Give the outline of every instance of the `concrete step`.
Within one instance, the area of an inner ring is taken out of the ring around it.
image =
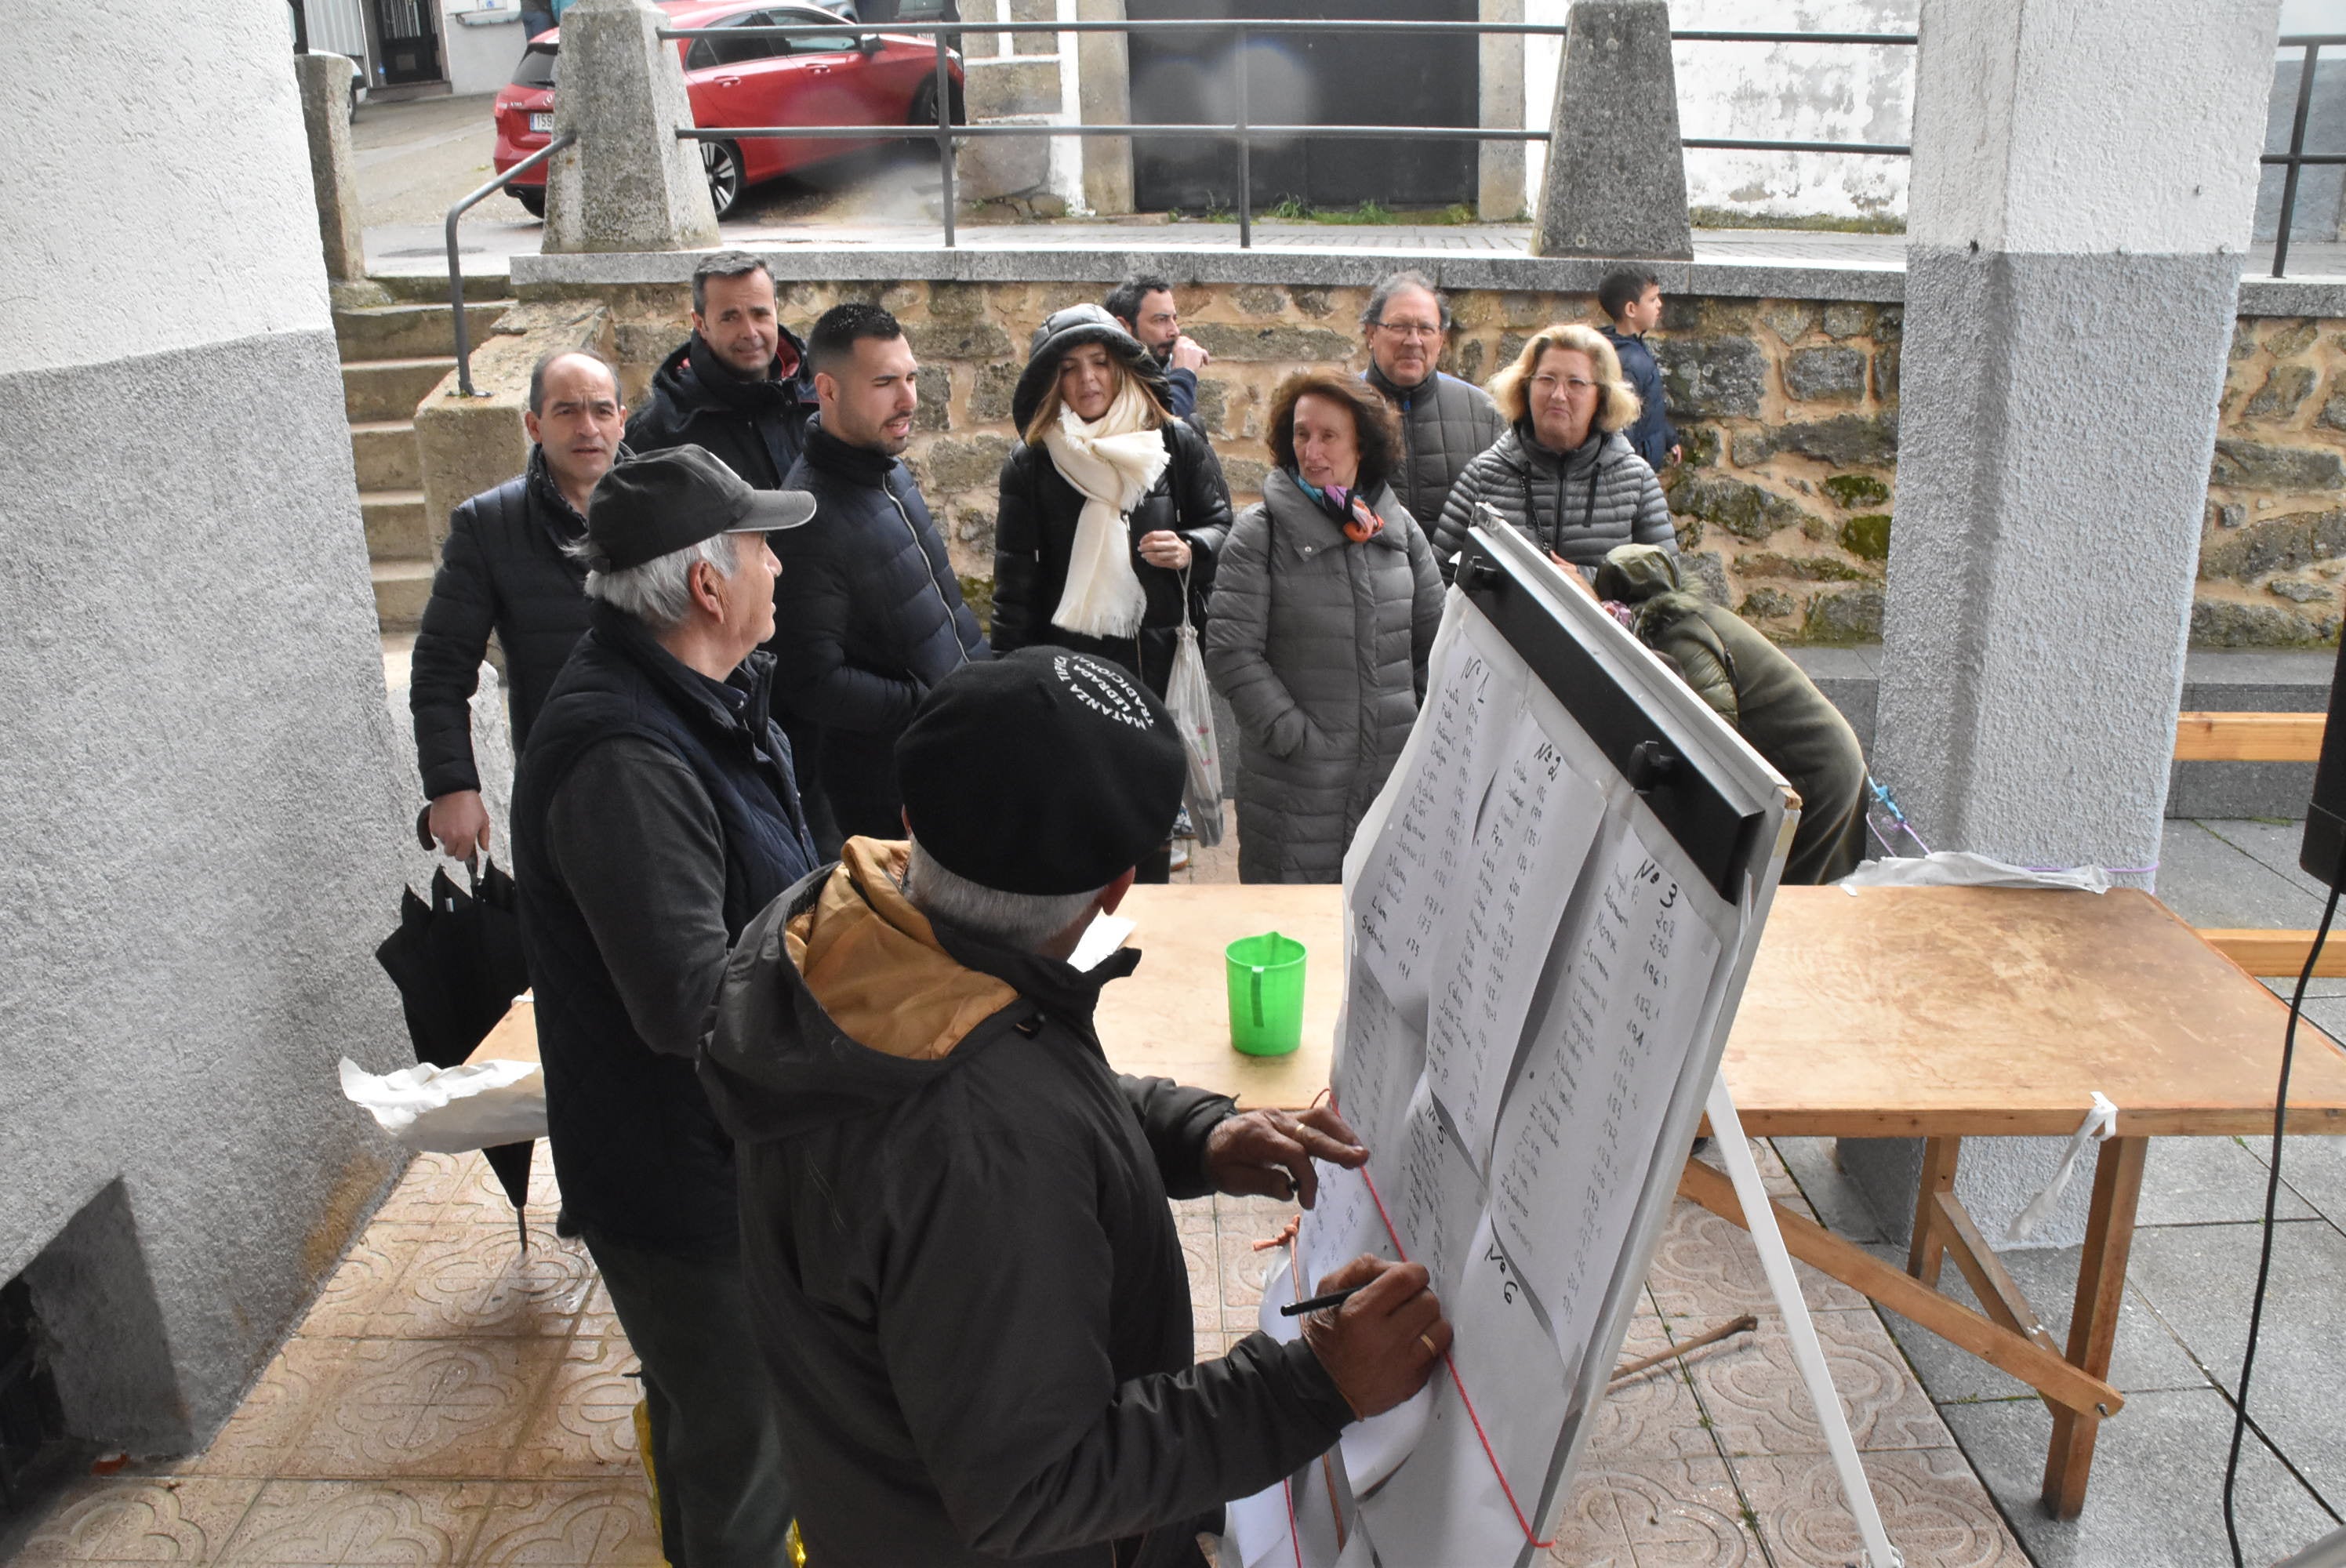
[[[386,359],[344,363],[342,368],[348,417],[354,423],[412,419],[415,408],[456,365],[452,353],[419,357]]]
[[[374,561],[370,567],[378,614],[380,633],[413,632],[418,626],[430,590],[434,567],[428,560]]]
[[[453,355],[454,348],[451,312],[445,304],[415,303],[332,311],[342,358],[347,362],[406,358],[423,355]],[[510,300],[468,302],[465,311],[469,334],[475,345],[484,340],[495,322],[514,302]]]
[[[370,280],[396,300],[406,302],[436,303],[444,307],[449,298],[445,274],[393,274],[373,276]],[[474,272],[468,270],[464,278],[464,298],[469,301],[493,301],[512,298],[511,277],[504,272]]]
[[[415,490],[421,486],[420,450],[412,421],[382,421],[379,422],[353,422],[350,427],[357,484],[362,493]]]
[[[380,491],[361,491],[360,499],[370,559],[380,562],[401,560],[432,562],[434,545],[425,513],[423,493],[419,489],[394,489]]]

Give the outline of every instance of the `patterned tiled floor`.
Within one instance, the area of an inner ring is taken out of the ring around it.
[[[478,1156],[418,1159],[236,1415],[204,1454],[79,1482],[10,1558],[15,1564],[177,1563],[259,1568],[352,1564],[632,1565],[660,1562],[636,1452],[634,1360],[581,1247],[551,1235],[554,1187],[540,1158],[525,1257],[504,1199]],[[1617,1390],[1596,1429],[1552,1559],[1588,1568],[1839,1564],[1855,1560],[1855,1536],[1756,1261],[1739,1230],[1681,1204],[1662,1241],[1624,1359],[1644,1355],[1747,1309],[1761,1317],[1760,1332],[1694,1354],[1687,1370],[1655,1369]],[[1892,1531],[1910,1563],[1968,1568],[2027,1562],[1872,1311],[1844,1288],[1810,1274],[1810,1299]],[[1253,1328],[1267,1255],[1252,1244],[1279,1232],[1290,1210],[1264,1200],[1219,1198],[1177,1204],[1201,1356],[1215,1355]],[[1772,1151],[1758,1146],[1777,1191],[1798,1196]]]

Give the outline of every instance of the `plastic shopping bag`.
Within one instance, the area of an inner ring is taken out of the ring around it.
[[[1177,645],[1167,691],[1167,706],[1182,735],[1189,767],[1184,803],[1197,841],[1203,848],[1218,846],[1223,836],[1220,794],[1221,766],[1211,696],[1195,627],[1186,618],[1177,631]]]

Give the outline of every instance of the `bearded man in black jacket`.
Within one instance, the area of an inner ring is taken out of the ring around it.
[[[625,451],[619,437],[627,415],[613,367],[592,350],[571,350],[544,355],[533,369],[524,424],[532,444],[524,473],[455,507],[412,654],[410,701],[427,811],[424,832],[446,855],[469,861],[490,850],[490,827],[472,746],[470,703],[492,632],[505,654],[514,751],[522,753],[538,710],[588,620],[585,567],[566,549],[583,536],[587,503],[597,482]]]
[[[851,303],[834,307],[817,322],[809,343],[821,412],[808,425],[804,453],[785,486],[812,494],[818,503],[813,524],[775,540],[785,570],[777,588],[777,696],[794,715],[818,728],[819,769],[823,791],[842,838],[893,833],[901,809],[893,760],[894,744],[926,691],[964,663],[992,657],[917,486],[902,460],[918,403],[916,359],[893,315],[875,305]]]
[[[777,1397],[808,1560],[821,1568],[975,1568],[1006,1560],[1037,1568],[1203,1568],[1198,1532],[1219,1527],[1223,1503],[1260,1491],[1328,1450],[1350,1421],[1391,1409],[1421,1389],[1451,1339],[1423,1266],[1360,1257],[1316,1282],[1319,1290],[1362,1287],[1341,1306],[1306,1315],[1297,1341],[1250,1333],[1225,1356],[1196,1362],[1186,1270],[1168,1198],[1222,1192],[1316,1201],[1314,1158],[1357,1169],[1369,1156],[1333,1109],[1238,1113],[1229,1097],[1112,1070],[1093,1021],[1099,992],[1141,959],[1128,948],[1084,971],[1066,962],[1096,914],[1117,908],[1183,794],[1184,745],[1162,705],[1120,667],[1065,648],[1033,647],[960,669],[930,693],[897,747],[908,840],[850,840],[842,862],[802,880],[742,932],[720,991],[701,1078],[739,1148],[744,1276],[755,1332]]]

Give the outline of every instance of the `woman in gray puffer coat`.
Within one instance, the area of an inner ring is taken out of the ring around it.
[[[1202,650],[1209,679],[1232,707],[1240,731],[1238,805],[1240,881],[1248,882],[1337,882],[1352,834],[1397,760],[1423,699],[1428,655],[1442,615],[1443,589],[1429,541],[1386,483],[1400,445],[1394,414],[1382,397],[1354,378],[1322,371],[1292,376],[1277,391],[1267,430],[1276,466],[1264,482],[1262,502],[1240,513],[1224,545]]]
[[[1597,331],[1573,323],[1548,327],[1530,340],[1516,361],[1494,378],[1488,390],[1511,427],[1462,472],[1439,520],[1431,528],[1434,548],[1444,563],[1454,557],[1486,504],[1556,560],[1591,576],[1611,549],[1632,542],[1676,551],[1675,530],[1658,479],[1621,433],[1637,420],[1640,401],[1627,382],[1612,345]]]

